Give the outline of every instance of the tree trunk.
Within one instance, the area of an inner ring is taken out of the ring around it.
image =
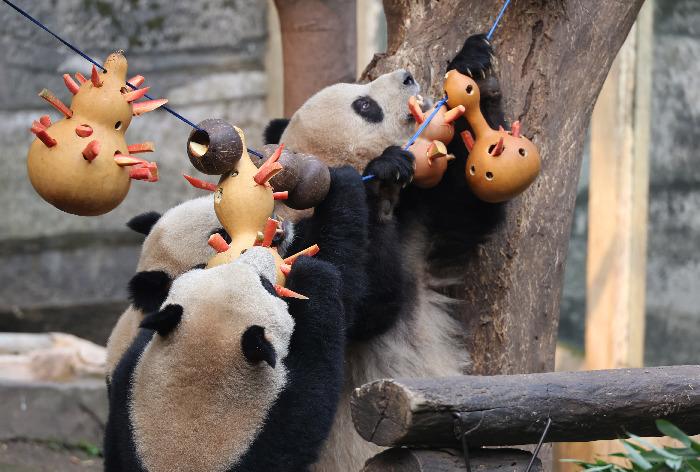
[[[437,379],[410,379],[380,380],[364,385],[353,393],[352,404],[353,422],[364,439],[381,446],[459,447],[455,414],[459,414],[462,431],[468,431],[467,440],[470,446],[499,446],[533,444],[539,441],[548,418],[553,421],[547,435],[546,442],[575,441],[588,441],[619,438],[629,432],[640,435],[659,436],[654,420],[661,418],[668,419],[689,434],[700,434],[700,366],[672,366],[666,367],[488,376],[466,376]]]
[[[594,103],[613,60],[627,35],[644,0],[601,2],[570,0],[513,0],[493,37],[496,60],[495,72],[502,86],[506,116],[510,121],[523,120],[523,132],[539,146],[543,160],[541,174],[529,190],[508,204],[505,223],[490,240],[478,248],[477,254],[466,267],[448,269],[449,274],[465,277],[464,291],[457,295],[466,301],[462,313],[475,374],[538,372],[553,369],[561,290],[584,139]],[[445,65],[470,34],[488,31],[502,2],[461,1],[455,0],[433,1],[384,0],[389,35],[387,53],[376,56],[362,76],[366,80],[399,67],[408,67],[431,97],[440,97]]]
[[[284,75],[284,115],[289,117],[312,95],[326,86],[340,82],[353,82],[356,77],[356,4],[355,0],[274,0],[279,14],[283,53]]]

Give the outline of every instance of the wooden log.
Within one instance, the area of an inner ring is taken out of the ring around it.
[[[553,420],[546,442],[575,441],[588,441],[621,437],[627,431],[643,436],[660,436],[653,421],[658,418],[668,419],[690,434],[700,434],[700,366],[672,366],[651,368],[488,376],[465,376],[436,379],[404,379],[375,381],[355,390],[351,403],[353,420],[358,433],[368,441],[385,446],[460,447],[454,429],[456,412],[461,414],[470,446],[499,446],[537,443],[549,416]]]
[[[362,472],[466,472],[465,462],[461,451],[449,449],[441,450],[431,450],[400,448],[393,448],[385,451],[368,460]],[[469,461],[473,472],[521,472],[525,470],[531,458],[531,454],[523,450],[505,449],[482,449],[470,451]],[[539,472],[543,470],[541,463],[538,458],[530,471]]]

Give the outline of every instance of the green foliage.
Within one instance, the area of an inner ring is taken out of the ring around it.
[[[612,454],[609,456],[627,459],[632,467],[624,467],[599,459],[592,463],[576,460],[566,459],[561,461],[575,463],[581,466],[581,470],[589,472],[669,472],[673,471],[688,472],[700,472],[700,443],[695,441],[673,424],[665,420],[657,420],[656,425],[659,431],[665,435],[675,439],[681,443],[682,447],[661,447],[635,435],[629,433],[629,440],[621,440],[625,452]]]

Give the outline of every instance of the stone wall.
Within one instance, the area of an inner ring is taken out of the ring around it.
[[[0,331],[24,331],[65,330],[103,343],[116,318],[126,304],[125,285],[135,269],[140,239],[124,227],[130,217],[147,210],[162,211],[184,200],[202,194],[185,183],[181,172],[195,173],[183,151],[190,127],[161,110],[134,118],[127,134],[127,142],[156,141],[156,150],[151,159],[159,163],[160,183],[134,182],[127,198],[118,209],[102,217],[86,218],[62,213],[40,199],[29,183],[25,167],[27,149],[33,137],[28,130],[32,120],[47,112],[54,121],[60,116],[36,94],[44,87],[49,88],[67,103],[71,99],[61,80],[62,73],[90,72],[88,63],[4,4],[0,8],[0,113],[0,160],[2,167],[0,182]],[[165,0],[59,0],[51,2],[16,0],[19,5],[101,62],[112,50],[123,49],[129,62],[130,75],[143,74],[153,96],[169,98],[169,105],[195,123],[207,117],[223,117],[246,131],[250,146],[260,145],[262,129],[266,121],[266,77],[264,63],[267,28],[266,2],[254,0],[209,0],[205,2],[173,2]]]
[[[697,364],[700,359],[700,219],[700,90],[697,83],[700,71],[700,2],[692,0],[655,0],[654,51],[650,175],[649,225],[647,280],[645,365]],[[582,348],[585,311],[585,268],[587,189],[588,170],[584,165],[574,221],[566,273],[566,282],[561,314],[560,339]]]

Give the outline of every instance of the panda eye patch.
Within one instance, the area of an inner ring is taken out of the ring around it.
[[[379,104],[369,96],[363,96],[354,100],[352,104],[353,110],[366,121],[370,123],[378,123],[383,121],[383,111]]]

